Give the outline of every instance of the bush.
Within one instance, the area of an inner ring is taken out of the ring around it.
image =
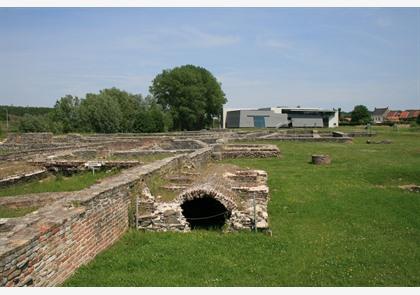
[[[19,120],[18,130],[21,132],[45,132],[49,131],[50,123],[47,116],[43,115],[38,115],[38,116],[26,114]]]

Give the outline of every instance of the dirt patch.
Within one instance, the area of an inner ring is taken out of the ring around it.
[[[406,185],[401,185],[398,187],[404,190],[408,190],[407,191],[420,193],[420,185],[410,184]]]

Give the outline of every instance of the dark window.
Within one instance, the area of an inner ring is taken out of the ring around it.
[[[265,117],[263,116],[255,116],[253,117],[254,121],[254,127],[259,128],[265,128]]]

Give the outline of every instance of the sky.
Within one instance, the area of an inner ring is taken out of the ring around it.
[[[153,78],[163,70],[187,64],[201,66],[209,70],[220,82],[228,100],[226,108],[246,108],[276,106],[291,106],[335,108],[351,111],[355,105],[364,104],[370,109],[388,106],[392,109],[420,108],[420,8],[0,8],[0,104],[31,106],[53,106],[56,101],[67,94],[83,97],[88,93],[95,93],[104,88],[116,87],[132,93],[147,95]]]

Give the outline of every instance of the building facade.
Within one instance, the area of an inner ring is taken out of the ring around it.
[[[389,108],[387,107],[385,108],[375,108],[371,116],[372,119],[375,124],[382,123],[384,122],[389,112]]]
[[[329,110],[317,108],[306,108],[272,107],[267,108],[253,109],[225,109],[223,116],[223,128],[264,128],[303,127],[316,128],[329,127],[331,128],[338,127],[338,111],[334,109],[333,110]]]

